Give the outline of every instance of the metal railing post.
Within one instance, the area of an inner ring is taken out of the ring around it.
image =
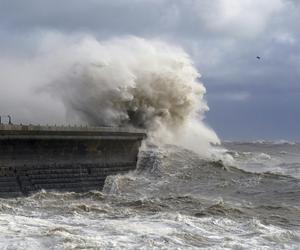
[[[9,120],[9,124],[11,125],[12,124],[11,119],[11,117],[12,116],[8,115],[7,116]]]

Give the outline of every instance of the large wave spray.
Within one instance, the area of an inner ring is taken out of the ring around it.
[[[207,154],[210,143],[219,143],[216,134],[203,123],[204,114],[208,109],[204,99],[205,89],[199,79],[200,75],[195,68],[190,58],[181,48],[156,40],[150,40],[134,37],[129,37],[99,41],[90,36],[72,36],[68,38],[58,34],[47,34],[39,43],[31,58],[18,58],[0,59],[0,65],[7,65],[5,69],[0,69],[0,80],[4,83],[0,103],[2,108],[22,122],[27,122],[56,123],[101,126],[129,126],[148,129],[149,141],[157,143],[170,143],[180,145],[201,153]]]
[[[203,153],[211,143],[218,143],[218,139],[215,133],[202,122],[204,112],[208,109],[203,97],[205,90],[204,86],[198,80],[200,76],[189,57],[182,49],[159,41],[150,41],[134,37],[123,39],[116,39],[100,43],[93,38],[87,37],[78,43],[64,48],[51,57],[63,58],[64,64],[63,69],[48,87],[54,95],[60,97],[67,108],[68,113],[80,121],[86,121],[89,125],[102,126],[133,126],[147,129],[151,140],[157,142],[182,144],[187,147]]]

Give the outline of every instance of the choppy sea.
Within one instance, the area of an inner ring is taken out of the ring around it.
[[[138,169],[128,174],[108,177],[102,192],[92,191],[85,193],[63,193],[42,191],[27,197],[8,199],[0,199],[0,249],[153,249],[300,249],[300,143],[258,141],[256,142],[224,142],[222,152],[232,160],[225,163],[219,160],[204,160],[193,152],[171,145],[159,148],[151,147],[140,152]]]

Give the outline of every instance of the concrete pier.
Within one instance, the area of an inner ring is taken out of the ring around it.
[[[127,172],[136,168],[138,151],[142,141],[146,136],[145,130],[105,127],[101,128],[97,127],[63,127],[49,126],[17,125],[6,125],[0,124],[0,197],[12,197],[22,195],[26,195],[42,189],[48,190],[69,191],[81,192],[91,190],[101,190],[106,177],[110,175]]]

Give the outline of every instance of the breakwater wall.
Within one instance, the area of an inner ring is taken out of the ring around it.
[[[92,128],[74,127],[65,127],[21,125],[6,125],[0,124],[0,197],[12,197],[22,195],[26,195],[42,189],[47,190],[70,191],[80,192],[91,190],[101,190],[107,176],[127,172],[136,168],[138,152],[142,141],[146,136],[145,130],[119,128],[97,127]]]

